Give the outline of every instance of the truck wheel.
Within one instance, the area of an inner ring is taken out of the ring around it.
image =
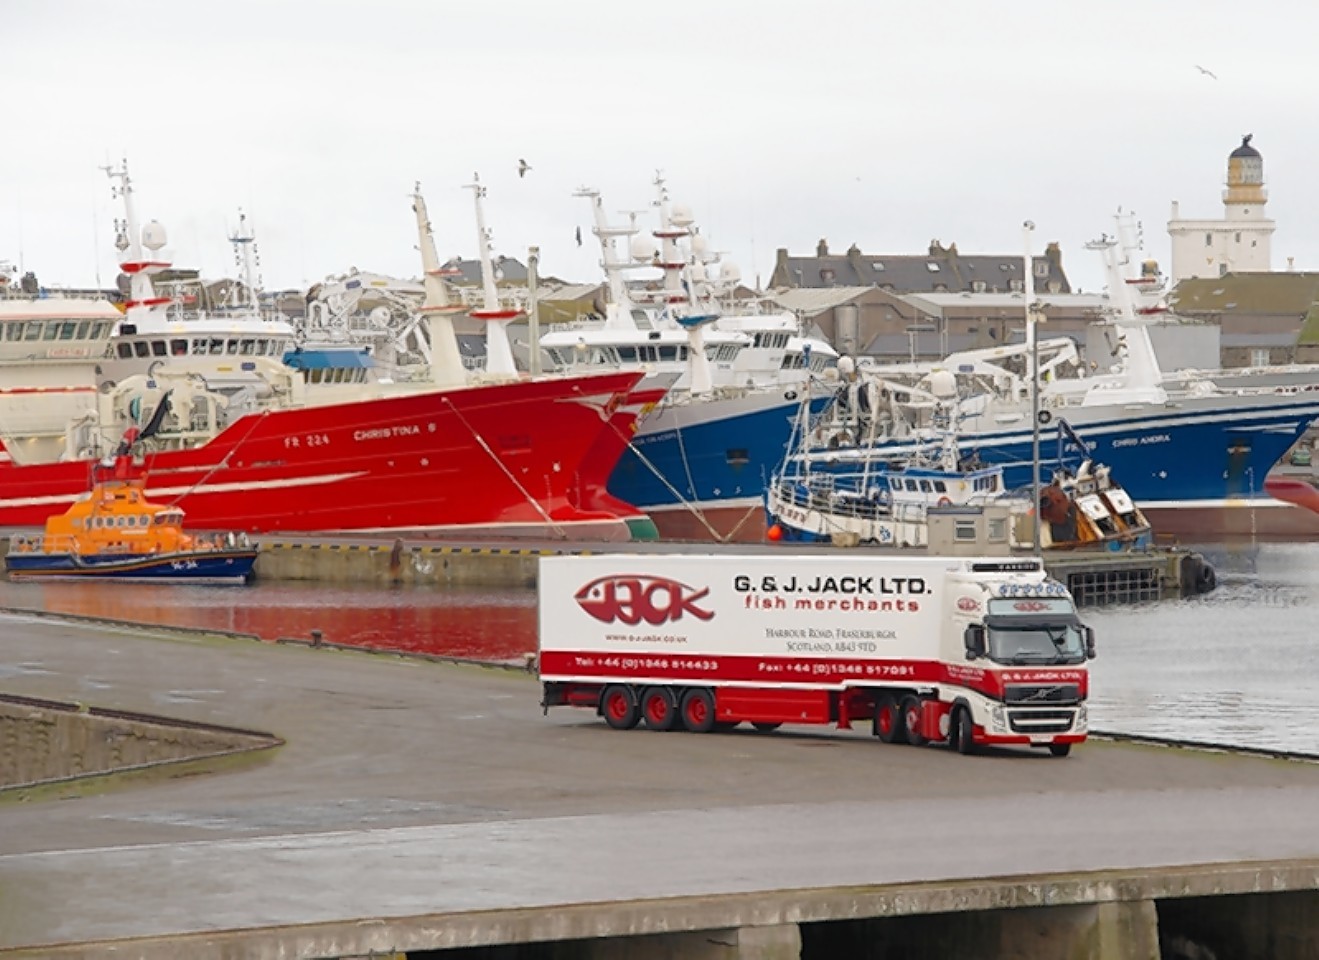
[[[1070,754],[1071,747],[1071,743],[1056,743],[1049,745],[1049,752],[1056,757],[1066,757]]]
[[[640,720],[640,712],[635,695],[632,689],[624,685],[609,685],[602,693],[600,705],[601,712],[611,728],[625,730],[634,728]]]
[[[781,722],[753,722],[752,725],[754,729],[760,732],[772,732],[776,730],[781,726]]]
[[[901,722],[907,743],[918,746],[925,744],[926,739],[920,732],[923,708],[921,700],[914,695],[907,695],[901,701]]]
[[[643,692],[641,700],[641,712],[647,727],[657,731],[668,731],[674,728],[678,720],[678,706],[677,699],[673,691],[666,687],[649,687]]]
[[[683,724],[687,730],[696,733],[710,732],[715,726],[715,709],[714,698],[708,690],[701,688],[692,688],[683,695],[681,702],[681,712]]]
[[[959,754],[970,755],[976,752],[973,729],[973,719],[970,711],[966,706],[960,705],[953,710],[953,728],[951,732],[950,743]]]
[[[876,735],[885,743],[906,743],[905,729],[901,722],[901,716],[896,698],[891,693],[882,693],[876,698],[875,705],[874,730]]]

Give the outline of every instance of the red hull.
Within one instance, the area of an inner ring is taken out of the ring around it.
[[[429,531],[479,535],[617,539],[629,537],[627,522],[642,515],[606,494],[613,418],[636,419],[622,404],[642,375],[634,371],[429,391],[382,399],[266,412],[243,417],[200,448],[149,453],[144,460],[150,499],[183,506],[190,526],[251,531]],[[0,456],[0,526],[38,526],[87,490],[91,460],[20,466]]]

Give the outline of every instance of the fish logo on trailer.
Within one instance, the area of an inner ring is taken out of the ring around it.
[[[709,594],[709,587],[697,589],[677,581],[661,577],[641,575],[616,575],[597,579],[582,587],[574,596],[578,604],[590,616],[604,623],[620,622],[629,626],[644,622],[654,625],[680,620],[685,613],[708,622],[715,612],[703,609],[695,604]]]

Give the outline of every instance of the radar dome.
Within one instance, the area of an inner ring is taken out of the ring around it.
[[[373,327],[384,328],[388,327],[391,315],[388,307],[381,305],[372,309],[368,315],[369,321]]]
[[[957,396],[957,388],[956,377],[951,371],[940,369],[931,372],[927,377],[929,391],[940,399],[949,399]]]
[[[698,283],[702,283],[706,281],[708,277],[706,267],[701,263],[698,262],[691,265],[690,270],[690,276],[691,280]]]
[[[721,265],[719,273],[720,279],[727,284],[735,284],[739,282],[741,278],[740,268],[735,264],[729,263],[725,263]]]
[[[675,203],[672,208],[671,215],[671,219],[674,224],[683,227],[688,226],[694,222],[694,216],[690,207],[685,204]]]
[[[633,260],[638,261],[653,261],[659,253],[652,241],[648,238],[640,236],[635,236],[630,243],[630,253]]]
[[[691,247],[693,252],[699,255],[702,255],[708,252],[709,244],[705,237],[700,234],[694,234],[691,239]]]
[[[156,251],[164,247],[167,241],[167,236],[164,226],[153,219],[142,228],[142,245],[150,250]]]

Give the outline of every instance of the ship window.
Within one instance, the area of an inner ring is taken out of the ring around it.
[[[165,524],[166,520],[166,514],[158,514],[155,518],[155,525],[161,525]]]
[[[237,355],[239,348],[239,341],[236,339],[229,339],[226,344],[226,352],[230,355]]]
[[[187,340],[181,339],[174,339],[170,341],[170,350],[173,356],[184,356],[187,354],[188,344]]]
[[[678,348],[673,345],[663,345],[659,347],[659,355],[661,360],[670,361],[675,361],[682,358],[678,357]]]
[[[191,351],[193,355],[204,355],[207,351],[206,345],[207,341],[200,339],[194,339],[192,342],[192,349]]]
[[[912,479],[906,479],[906,486],[907,490],[911,492],[915,492],[919,489],[916,481]]]
[[[125,342],[120,342],[116,347],[118,357],[124,359],[128,359],[132,357],[132,345]]]
[[[946,485],[944,481],[940,480],[935,480],[933,483],[934,491],[942,493],[946,492]]]
[[[92,326],[91,337],[93,339],[100,339],[105,335],[107,324],[103,322],[97,322]]]
[[[41,321],[28,321],[25,327],[24,338],[25,341],[34,341],[40,339],[43,325]]]
[[[1212,242],[1213,238],[1211,233],[1205,233],[1205,246],[1208,247],[1212,246]]]
[[[270,351],[270,342],[263,338],[256,341],[256,351],[257,355],[267,355]]]
[[[1006,520],[1002,518],[992,518],[988,520],[988,538],[990,542],[1002,542],[1007,539],[1006,532]]]
[[[70,340],[75,339],[78,325],[75,321],[66,321],[60,325],[59,339],[66,340]]]
[[[17,331],[21,325],[16,323],[5,323],[3,326],[3,338],[7,340],[14,340],[18,338]]]
[[[224,340],[217,338],[209,340],[209,349],[208,351],[210,355],[222,355],[224,352]]]
[[[167,346],[164,340],[156,340],[151,342],[151,350],[153,356],[162,357],[167,355]]]
[[[150,344],[146,341],[138,341],[133,344],[135,355],[140,358],[147,358],[150,354]]]
[[[57,339],[61,325],[58,321],[47,323],[43,335],[43,339],[49,341]]]
[[[91,324],[87,321],[78,322],[75,338],[81,340],[86,338]]]
[[[248,338],[250,339],[245,339],[240,342],[239,353],[242,355],[252,355],[255,348],[255,340]]]
[[[1236,232],[1234,236],[1234,243],[1241,243],[1241,232]]]
[[[970,518],[965,520],[956,520],[954,524],[954,540],[962,542],[974,542],[977,538],[975,521]]]

